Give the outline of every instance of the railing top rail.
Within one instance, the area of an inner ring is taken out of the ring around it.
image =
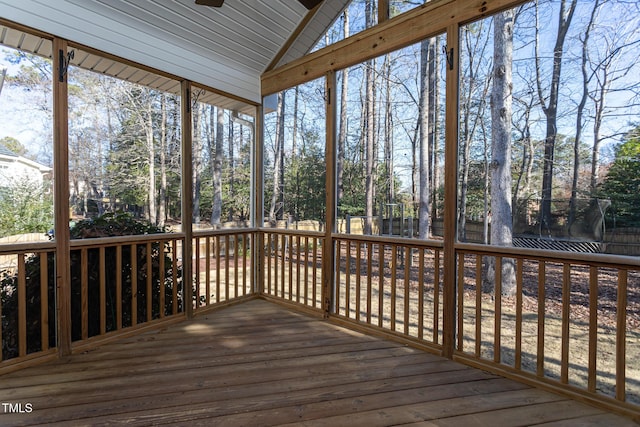
[[[325,237],[325,233],[321,232],[304,230],[286,229],[278,228],[272,228],[264,227],[257,230],[264,233],[282,234],[287,235],[318,237]]]
[[[167,241],[184,239],[184,233],[156,233],[152,234],[137,235],[125,236],[119,236],[83,239],[71,239],[70,244],[71,248],[91,247],[100,246],[114,246],[119,244],[138,243],[143,243],[161,241]]]
[[[0,244],[0,255],[12,254],[19,253],[29,253],[40,252],[44,251],[47,252],[55,250],[56,246],[55,241],[51,240],[53,241],[35,242],[14,243],[10,244]]]
[[[444,247],[444,242],[437,240],[426,240],[413,238],[409,238],[386,236],[362,235],[356,234],[334,234],[331,236],[335,239],[344,240],[352,240],[365,242],[380,243],[395,244],[405,246],[436,248],[440,249]]]
[[[590,265],[613,266],[625,268],[631,267],[636,268],[640,268],[640,257],[607,254],[585,253],[581,253],[566,251],[554,251],[548,250],[517,247],[504,247],[478,244],[468,243],[457,243],[455,246],[456,250],[469,253],[508,256],[515,258],[529,258],[549,261],[560,262],[571,261],[577,264]]]
[[[253,233],[258,229],[254,228],[235,228],[231,229],[216,229],[218,230],[210,229],[202,229],[193,231],[193,237],[204,237],[220,235],[224,235],[247,234]]]

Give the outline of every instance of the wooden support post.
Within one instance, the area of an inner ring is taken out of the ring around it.
[[[68,119],[67,54],[67,41],[54,37],[53,44],[53,120],[54,130],[53,134],[55,214],[54,221],[56,248],[55,264],[56,269],[57,333],[57,343],[60,356],[70,355],[71,351],[71,294],[70,275],[69,193],[68,152]]]
[[[336,146],[335,142],[336,116],[336,77],[335,72],[329,71],[326,75],[325,88],[326,114],[326,144],[325,148],[326,170],[326,215],[325,234],[323,243],[322,268],[322,294],[323,308],[327,318],[333,309],[333,289],[335,281],[335,265],[334,246],[332,236],[335,228],[336,208]]]
[[[444,256],[443,267],[444,275],[443,280],[444,284],[443,293],[443,355],[449,358],[453,357],[456,331],[456,297],[457,293],[456,256],[455,246],[456,242],[457,182],[457,146],[458,134],[457,129],[458,85],[459,31],[458,24],[451,24],[447,30],[447,44],[448,50],[453,49],[453,62],[447,67],[446,76],[446,117],[445,140],[445,173],[444,236]]]
[[[191,85],[189,81],[183,80],[181,83],[181,101],[182,145],[182,198],[182,228],[184,235],[184,241],[182,251],[183,265],[183,297],[185,314],[188,319],[193,317],[193,308],[192,241],[193,236],[192,229],[192,218],[193,180],[192,157],[192,126]]]
[[[263,225],[264,205],[263,207],[264,173],[264,161],[263,116],[264,112],[262,106],[256,108],[256,113],[253,152],[253,178],[254,188],[252,212],[252,227],[260,229]],[[254,275],[254,286],[252,290],[258,294],[264,294],[265,285],[264,262],[265,256],[264,249],[264,234],[259,231],[254,234],[254,238],[252,251]]]

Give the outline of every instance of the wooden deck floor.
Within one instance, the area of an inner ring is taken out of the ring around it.
[[[586,405],[395,343],[349,331],[262,300],[253,300],[156,331],[111,343],[93,351],[0,377],[0,399],[3,403],[30,405],[31,413],[0,413],[0,425],[147,425],[155,424],[253,426],[271,425],[384,426],[404,424],[461,426],[486,425],[496,426],[549,424],[558,425],[635,425],[631,421]]]

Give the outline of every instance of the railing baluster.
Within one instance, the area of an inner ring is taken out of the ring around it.
[[[172,314],[178,314],[178,289],[177,268],[178,264],[177,255],[177,250],[178,244],[177,240],[173,240],[172,243],[172,285]],[[184,280],[183,285],[184,287]],[[184,290],[183,293],[184,296]]]
[[[195,308],[199,308],[201,304],[201,277],[200,260],[201,256],[200,251],[200,238],[195,236],[195,255],[194,253],[195,260],[190,261],[195,264],[193,269],[195,278],[194,283],[195,281],[195,295],[196,299]]]
[[[146,301],[147,321],[150,322],[153,318],[153,301],[152,294],[153,296],[152,283],[153,274],[152,267],[152,259],[151,255],[152,247],[151,242],[147,242],[146,247],[146,286]]]
[[[123,326],[122,322],[123,318],[122,295],[122,276],[124,272],[122,270],[122,246],[117,244],[116,249],[116,269],[115,273],[116,277],[116,330],[121,330]]]
[[[218,303],[223,300],[221,293],[222,286],[221,279],[221,256],[222,252],[221,247],[221,240],[219,235],[215,235],[215,249],[214,247],[215,254],[216,281],[216,302]],[[224,297],[225,301],[228,297],[225,293]]]
[[[457,351],[463,351],[464,335],[464,287],[465,255],[461,251],[458,255],[458,266],[457,301],[457,311],[459,314],[457,320]]]
[[[231,283],[229,283],[229,235],[225,235],[224,238],[224,289],[225,301],[229,301],[231,298]]]
[[[425,259],[425,248],[419,248],[418,251],[418,320],[418,339],[424,339],[424,318],[425,314],[424,305],[424,292],[425,288],[424,284],[425,278],[424,279]],[[437,312],[434,312],[434,320],[437,316]],[[434,287],[438,285],[435,282]]]
[[[321,307],[322,303],[317,301],[318,294],[317,291],[317,261],[318,249],[320,246],[320,239],[314,237],[312,238],[313,246],[313,255],[312,260],[313,258],[312,279],[312,291],[313,307]],[[337,280],[340,276],[336,276]]]
[[[41,350],[45,351],[49,349],[49,294],[48,290],[49,286],[48,279],[48,253],[44,252],[39,252],[38,255],[40,263],[40,296],[41,328]],[[0,362],[2,359],[2,352],[0,348]],[[2,330],[0,324],[0,338],[2,335]],[[0,319],[1,317],[1,309],[0,311]]]
[[[309,237],[305,235],[304,242],[304,304],[309,306],[309,294],[308,289],[309,283],[308,279],[309,269],[308,271],[309,263]]]
[[[84,341],[88,338],[88,267],[88,252],[87,248],[82,248],[81,251],[81,336]]]
[[[410,322],[409,318],[410,298],[410,268],[411,264],[410,259],[410,248],[405,246],[404,271],[404,334],[409,336],[409,324]]]
[[[136,326],[138,322],[137,320],[138,310],[138,292],[137,273],[138,269],[137,256],[137,246],[135,243],[130,245],[131,269],[131,326]],[[189,259],[188,262],[192,262]]]
[[[618,401],[626,401],[626,336],[627,320],[626,320],[628,272],[626,269],[620,269],[618,272],[616,315],[616,372],[615,396]]]
[[[334,314],[340,315],[341,300],[340,295],[341,295],[342,279],[341,271],[342,261],[342,240],[336,240],[335,243],[336,258],[335,267],[335,277],[336,283],[334,291]]]
[[[433,314],[433,341],[436,345],[439,343],[440,311],[440,249],[434,249],[434,277]]]
[[[366,263],[367,290],[366,303],[366,320],[369,325],[371,323],[372,315],[372,279],[373,275],[372,268],[372,246],[373,246],[371,242],[367,242],[366,251],[367,262]]]
[[[165,315],[165,308],[166,288],[165,283],[166,279],[165,250],[165,245],[166,241],[159,241],[158,244],[159,268],[159,317],[164,319]]]
[[[482,264],[482,255],[476,255],[475,292],[475,353],[476,357],[480,357],[482,348],[482,272],[481,268]]]
[[[522,367],[522,338],[523,316],[523,258],[518,258],[516,262],[516,322],[515,326],[516,330],[515,335],[515,356],[514,365],[515,369],[520,370]]]
[[[356,263],[355,268],[356,272],[355,293],[355,316],[354,316],[357,321],[360,321],[361,300],[361,243],[356,241]]]
[[[377,249],[378,260],[379,278],[378,313],[378,326],[383,328],[384,306],[384,289],[385,259],[385,245],[381,243],[376,245]]]
[[[501,352],[502,308],[502,257],[496,256],[495,259],[495,281],[494,298],[495,306],[494,311],[495,315],[494,324],[494,363],[500,363],[501,359]]]
[[[392,243],[391,248],[391,293],[390,314],[390,318],[391,324],[390,329],[395,332],[396,329],[396,307],[397,285],[396,281],[397,271],[397,245]]]
[[[281,247],[280,251],[281,255],[281,294],[281,298],[285,298],[285,278],[286,256],[286,236],[282,234],[281,239]]]
[[[212,255],[211,248],[211,238],[207,236],[208,237],[204,237],[205,241],[205,291],[206,293],[205,304],[207,307],[210,303],[211,297],[211,259]],[[199,265],[199,259],[198,262]]]
[[[233,244],[234,266],[234,296],[235,298],[239,297],[239,269],[238,246],[238,239],[239,235],[235,234],[233,237]]]
[[[18,253],[18,288],[18,297],[18,353],[20,357],[26,356],[27,352],[27,318],[26,278],[25,255],[24,253]]]
[[[545,287],[546,281],[546,262],[541,260],[538,263],[538,288],[537,327],[538,331],[537,340],[537,348],[536,373],[538,377],[544,377],[545,342],[545,312],[546,291]]]
[[[571,269],[570,264],[564,262],[563,267],[562,292],[562,315],[561,350],[561,370],[560,379],[563,384],[568,384],[569,352],[570,313],[571,295]]]
[[[597,348],[598,326],[598,268],[594,266],[590,266],[589,283],[589,345],[588,380],[588,390],[593,393],[596,393],[597,371]]]
[[[105,256],[105,247],[101,246],[99,249],[99,296],[100,306],[99,310],[100,318],[100,334],[103,335],[106,333],[106,279]]]

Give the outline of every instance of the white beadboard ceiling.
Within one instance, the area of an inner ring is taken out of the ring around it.
[[[0,0],[0,17],[57,36],[184,78],[255,103],[261,103],[260,77],[294,33],[309,11],[296,0],[226,0],[221,9],[196,5],[193,0]],[[279,61],[278,66],[304,55],[318,40],[346,6],[349,0],[325,0]],[[27,45],[32,46],[35,53],[51,55],[35,38],[12,34],[3,38],[0,43],[29,50]],[[73,64],[109,74],[109,66],[103,59],[99,64],[85,52],[78,51]],[[129,74],[144,81],[140,74],[128,69]],[[156,81],[154,87],[168,86],[168,82]],[[120,77],[127,74],[120,69]]]

